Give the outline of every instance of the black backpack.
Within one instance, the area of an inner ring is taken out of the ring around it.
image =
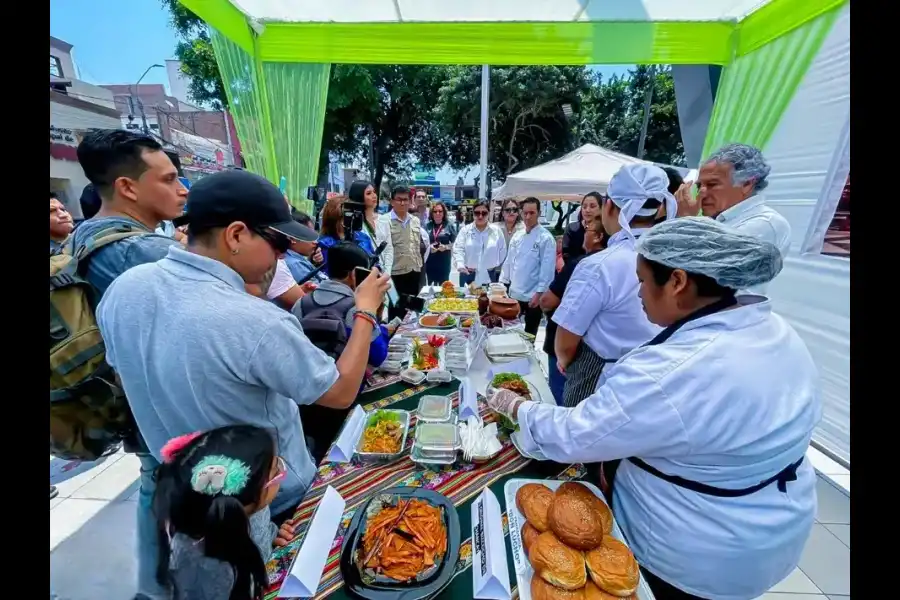
[[[337,361],[344,350],[348,341],[346,317],[349,312],[355,305],[355,300],[353,296],[343,297],[330,304],[322,304],[315,301],[322,296],[314,291],[299,300],[301,314],[300,323],[307,338],[318,348]]]

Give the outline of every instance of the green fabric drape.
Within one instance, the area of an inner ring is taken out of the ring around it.
[[[262,96],[263,87],[260,81],[253,56],[213,28],[209,29],[216,59],[228,99],[230,109],[241,145],[242,154],[248,169],[263,176],[277,184],[279,178],[272,137],[272,129],[266,121],[266,107]]]
[[[831,30],[840,9],[840,6],[746,55],[735,58],[723,71],[705,142],[703,156],[707,157],[718,148],[729,143],[743,143],[765,148],[825,38]]]
[[[315,184],[318,166],[330,71],[329,64],[265,63],[259,61],[257,48],[252,55],[211,27],[211,38],[217,62],[222,76],[247,168],[277,184],[283,175],[288,181],[287,195],[293,206],[309,213],[313,212],[313,203],[305,199],[307,187]]]
[[[277,63],[263,63],[263,70],[269,107],[271,125],[274,132],[274,148],[280,175],[287,177],[288,187],[287,194],[293,206],[310,214],[314,212],[313,202],[306,200],[307,187],[316,184],[330,72],[330,64]]]

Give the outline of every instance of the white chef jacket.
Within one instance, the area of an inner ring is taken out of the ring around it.
[[[822,412],[818,375],[808,349],[790,325],[771,311],[771,303],[760,296],[742,296],[740,306],[688,322],[661,345],[638,347],[602,374],[598,390],[573,409],[527,402],[517,411],[524,451],[538,450],[549,459],[563,463],[603,461],[636,456],[663,472],[721,488],[742,489],[766,480],[804,456]],[[687,593],[714,600],[744,600],[758,597],[789,574],[799,561],[816,514],[815,471],[805,460],[783,494],[775,483],[753,494],[735,498],[721,498],[690,491],[653,476],[626,460],[617,471],[614,490],[615,515],[640,565]]]
[[[508,294],[511,298],[525,302],[530,301],[535,293],[542,293],[547,290],[555,275],[556,253],[556,242],[554,236],[545,228],[538,224],[529,232],[523,229],[515,233],[510,241],[507,257],[503,264],[499,281],[509,286]]]
[[[502,231],[498,226],[488,223],[484,230],[480,231],[472,223],[462,226],[457,236],[452,249],[453,263],[456,268],[466,268],[477,271],[494,269],[500,266],[507,256],[507,250],[505,238]]]
[[[791,243],[791,228],[787,220],[778,212],[765,204],[765,199],[763,195],[753,195],[728,209],[716,216],[716,220],[731,227],[740,232],[774,244],[779,250],[783,258],[787,257]],[[769,284],[765,283],[743,291],[749,293],[765,295]]]
[[[635,249],[636,240],[628,236],[623,229],[610,238],[606,249],[582,259],[574,271],[560,303],[552,318],[556,324],[574,334],[582,336],[584,342],[602,358],[613,361],[617,360],[636,347],[651,339],[662,330],[647,319],[638,293],[639,283],[636,272],[637,256]],[[633,229],[632,234],[637,238],[648,229]]]
[[[401,220],[392,209],[390,212],[380,215],[376,221],[375,236],[375,249],[383,242],[387,243],[380,256],[380,262],[383,268],[383,273],[391,274],[392,270],[394,254],[393,249],[391,229],[391,220]],[[402,223],[404,228],[408,226],[411,219],[415,219],[418,223],[420,231],[420,235],[425,245],[426,250],[423,259],[423,269],[430,253],[430,244],[427,233],[417,217],[408,213]]]

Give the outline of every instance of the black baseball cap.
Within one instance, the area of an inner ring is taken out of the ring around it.
[[[192,185],[189,191],[184,214],[173,221],[176,226],[187,225],[202,228],[225,227],[234,222],[242,222],[252,229],[258,230],[271,229],[295,241],[312,242],[318,240],[317,232],[293,220],[290,208],[278,187],[259,175],[243,170],[229,170],[206,176]]]

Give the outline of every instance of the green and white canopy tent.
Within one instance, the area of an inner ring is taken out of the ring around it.
[[[704,146],[704,155],[727,142],[749,143],[762,148],[773,167],[768,198],[789,220],[794,230],[793,249],[784,272],[772,287],[773,301],[803,335],[823,373],[825,416],[817,438],[849,463],[849,261],[820,256],[824,232],[834,212],[849,165],[849,0],[180,0],[208,24],[247,166],[275,182],[284,174],[289,182],[289,196],[296,199],[315,180],[331,63],[543,65],[642,64],[716,64],[724,66]]]
[[[234,115],[237,132],[249,167],[275,181],[286,174],[292,199],[315,180],[330,63],[409,64],[714,64],[727,65],[707,145],[739,140],[764,146],[845,0],[275,0],[182,0],[183,4],[209,23],[218,62]]]

